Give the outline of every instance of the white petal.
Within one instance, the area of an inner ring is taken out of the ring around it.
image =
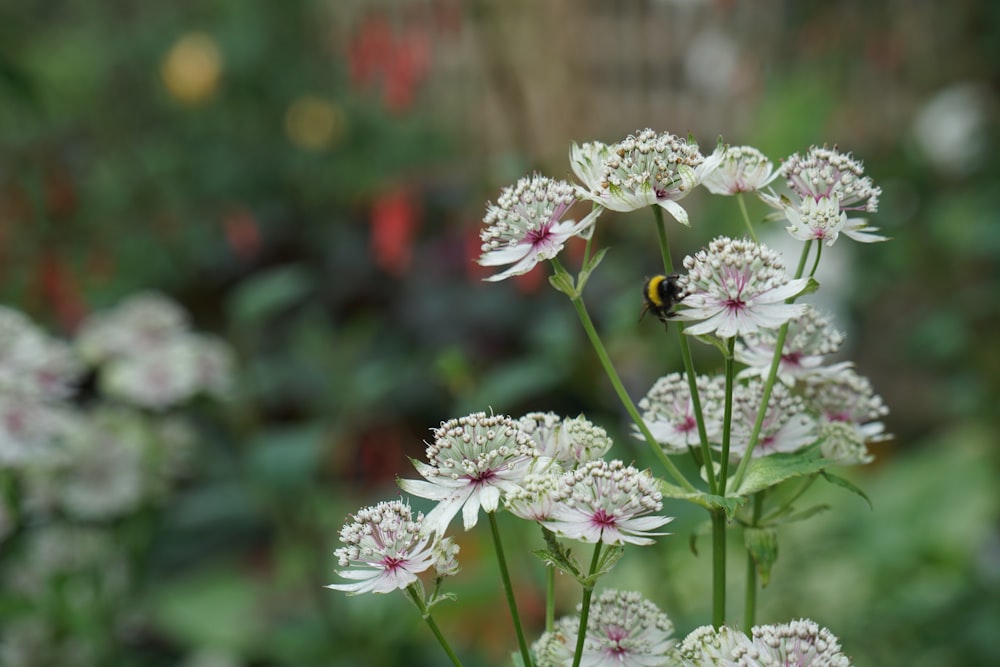
[[[690,226],[689,218],[685,209],[675,201],[670,199],[668,199],[657,202],[660,207],[666,210],[678,222],[686,226]]]

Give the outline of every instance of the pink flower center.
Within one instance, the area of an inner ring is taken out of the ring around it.
[[[731,298],[724,301],[723,304],[730,312],[735,313],[739,313],[746,307],[746,303],[742,299],[736,298]]]
[[[399,568],[405,561],[405,559],[389,556],[387,556],[382,559],[382,565],[385,570],[392,572]]]
[[[593,523],[599,526],[603,529],[608,528],[614,528],[616,524],[616,520],[614,516],[608,513],[602,508],[594,512],[592,519]]]
[[[496,476],[495,470],[489,469],[482,472],[475,476],[470,477],[471,482],[476,485],[485,485],[491,482]]]
[[[538,229],[528,231],[525,238],[534,247],[546,244],[551,237],[551,225],[547,223]]]

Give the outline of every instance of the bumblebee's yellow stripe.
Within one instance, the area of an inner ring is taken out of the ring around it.
[[[651,303],[658,307],[663,307],[664,305],[659,288],[661,283],[666,280],[666,276],[662,275],[658,275],[648,279],[646,286],[646,297]]]

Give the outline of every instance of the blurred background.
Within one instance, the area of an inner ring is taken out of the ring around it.
[[[5,665],[245,666],[440,665],[445,656],[402,595],[349,597],[321,588],[334,580],[336,535],[349,512],[399,493],[394,478],[415,476],[410,463],[438,422],[474,411],[585,413],[616,436],[616,456],[647,464],[565,298],[548,288],[544,268],[502,284],[482,284],[478,236],[486,202],[527,172],[571,179],[567,155],[571,141],[615,141],[640,128],[694,135],[707,153],[718,139],[755,145],[775,160],[824,142],[854,153],[885,194],[873,221],[893,242],[862,246],[845,239],[824,253],[824,291],[848,340],[844,352],[886,400],[894,441],[876,446],[876,464],[844,474],[869,493],[874,507],[831,486],[810,491],[832,510],[783,531],[772,583],[759,595],[761,623],[808,616],[835,632],[858,665],[976,665],[1000,663],[1000,452],[1000,218],[998,135],[1000,79],[1000,4],[987,1],[605,0],[437,0],[133,1],[0,3],[0,298],[56,335],[71,338],[86,316],[143,289],[159,289],[188,311],[195,326],[228,341],[236,350],[238,381],[230,400],[190,406],[201,438],[186,475],[142,515],[143,558],[130,564],[128,584],[42,606],[12,586],[0,588],[0,627]],[[651,223],[640,214],[602,216],[597,243],[611,249],[585,295],[594,318],[634,397],[681,364],[654,321],[636,325],[642,280],[659,266]],[[709,619],[707,539],[696,556],[687,545],[707,515],[675,502],[675,536],[626,556],[607,584],[641,590],[672,617],[681,636]],[[439,623],[468,666],[504,664],[516,644],[502,605],[493,554],[477,532],[459,536],[463,572],[452,584],[461,601],[436,608]],[[684,201],[694,225],[669,227],[676,261],[715,235],[743,233],[736,202],[698,192]],[[537,636],[542,619],[541,572],[527,548],[538,548],[538,536],[500,518],[508,532],[529,636]],[[15,523],[0,543],[4,582],[23,573],[32,527]],[[735,544],[730,575],[732,617],[739,619],[743,559]],[[105,560],[52,579],[54,589],[118,566]],[[120,539],[122,520],[89,525]],[[570,611],[578,594],[567,584],[560,611]]]

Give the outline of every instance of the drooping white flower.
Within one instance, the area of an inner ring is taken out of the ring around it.
[[[844,339],[843,334],[834,327],[830,319],[808,305],[802,315],[790,321],[778,368],[778,379],[791,387],[796,381],[819,382],[836,377],[851,367],[852,362],[841,362],[824,366],[825,357],[837,352]],[[777,342],[777,331],[773,329],[763,329],[744,335],[735,345],[735,359],[749,367],[740,372],[739,377],[755,377],[766,378],[769,373]]]
[[[656,440],[669,453],[685,452],[690,447],[698,447],[700,441],[690,388],[686,376],[680,373],[672,373],[657,380],[647,394],[639,402],[642,418]],[[696,381],[707,438],[710,443],[720,442],[722,432],[724,403],[724,376],[698,376]]]
[[[784,265],[777,253],[763,245],[749,240],[717,237],[707,247],[684,259],[684,265],[688,273],[680,276],[678,284],[685,294],[676,316],[680,320],[698,323],[685,327],[684,332],[690,335],[714,334],[723,339],[751,333],[763,328],[777,328],[789,319],[801,315],[807,307],[802,304],[786,304],[785,300],[800,293],[808,283],[807,279],[788,280]]]
[[[340,540],[345,545],[335,551],[340,566],[348,569],[338,570],[337,575],[356,583],[344,584],[332,584],[325,587],[351,594],[370,593],[385,593],[405,588],[418,580],[418,575],[434,566],[439,560],[435,550],[437,546],[431,536],[423,527],[424,516],[420,513],[414,515],[409,505],[401,501],[388,501],[360,509],[349,523],[344,525],[340,533]]]
[[[577,190],[581,196],[614,211],[627,212],[654,205],[662,207],[682,224],[689,225],[687,212],[677,202],[687,196],[721,161],[724,150],[721,146],[708,157],[703,156],[696,143],[669,133],[658,134],[650,129],[644,129],[611,146],[584,143],[584,147],[571,149],[571,162],[575,172],[585,185]]]
[[[554,413],[533,412],[522,417],[519,421],[520,428],[532,438],[541,456],[549,457],[565,467],[573,467],[581,463],[603,457],[613,444],[605,429],[594,424],[581,415],[574,418],[562,418]]]
[[[594,222],[602,209],[596,208],[578,222],[566,218],[570,208],[578,201],[572,185],[535,174],[521,179],[514,186],[503,189],[496,204],[488,203],[484,221],[486,228],[480,233],[482,254],[477,262],[484,266],[512,265],[506,271],[487,277],[487,281],[497,281],[529,272],[540,261],[554,258],[572,236],[589,237]]]
[[[429,530],[442,534],[459,510],[463,510],[463,524],[467,531],[477,524],[480,507],[487,512],[495,511],[503,494],[514,490],[538,460],[538,451],[530,438],[511,417],[480,412],[442,423],[434,432],[434,441],[427,446],[426,455],[430,465],[413,460],[415,467],[424,480],[398,480],[401,488],[412,495],[438,501],[438,505],[426,515],[425,524]]]
[[[818,426],[815,419],[808,413],[805,403],[799,396],[791,394],[785,385],[775,382],[765,413],[764,419],[752,456],[756,458],[779,452],[794,452],[816,441],[818,436]],[[763,396],[763,381],[753,377],[746,385],[735,385],[733,397],[733,418],[730,451],[733,455],[742,456],[746,450]]]
[[[673,517],[656,515],[662,508],[662,497],[657,482],[648,470],[641,471],[618,460],[609,461],[595,460],[562,475],[562,488],[545,526],[559,535],[589,543],[650,545],[654,542],[650,537],[665,534],[650,532],[672,521]]]
[[[675,642],[673,638],[674,627],[668,616],[638,592],[607,589],[591,602],[580,665],[591,667],[653,667],[671,664],[671,652]],[[571,665],[578,637],[581,606],[577,605],[577,615],[559,619],[555,629],[537,642],[533,648],[538,661],[538,667],[561,667]]]
[[[764,188],[781,175],[780,170],[776,170],[772,161],[756,148],[749,146],[732,146],[727,148],[723,157],[717,168],[710,172],[703,178],[702,183],[711,193],[722,195],[733,195],[745,192],[754,192]]]

